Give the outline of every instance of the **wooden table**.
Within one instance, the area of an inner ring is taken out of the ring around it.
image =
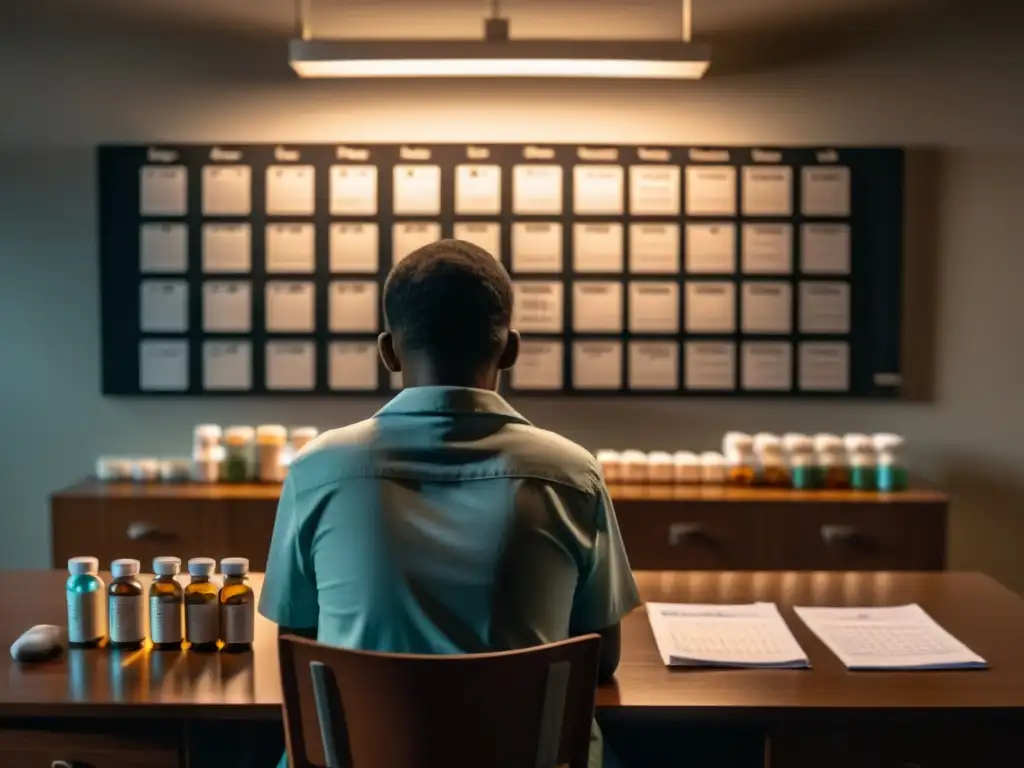
[[[692,764],[729,768],[965,768],[1018,764],[1018,733],[1024,725],[1024,602],[989,578],[978,574],[638,572],[643,597],[652,601],[733,602],[775,600],[814,667],[810,670],[736,671],[668,670],[661,664],[642,609],[623,621],[623,657],[614,684],[599,689],[599,714],[609,733],[632,722],[663,724],[660,756],[647,757],[644,766],[683,765],[678,754],[714,756]],[[92,768],[195,768],[269,765],[280,742],[280,695],[274,625],[257,620],[255,651],[250,655],[139,652],[71,651],[63,661],[35,666],[18,665],[5,656],[0,668],[0,767],[9,768],[65,767],[55,760]],[[880,605],[919,602],[933,617],[991,663],[988,672],[848,673],[794,615],[792,605]],[[8,644],[30,624],[63,622],[62,572],[0,572],[0,642]]]
[[[624,543],[634,568],[656,570],[940,570],[945,567],[948,499],[943,492],[922,484],[905,492],[809,491],[692,485],[656,485],[610,486]],[[63,568],[68,558],[88,552],[106,563],[116,557],[133,557],[149,563],[153,557],[171,550],[184,557],[248,556],[255,571],[264,569],[281,486],[272,484],[152,484],[108,483],[86,480],[51,496],[52,566]]]

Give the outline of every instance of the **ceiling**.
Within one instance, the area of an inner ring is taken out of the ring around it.
[[[907,33],[924,24],[967,9],[974,12],[988,0],[693,0],[694,35],[714,45],[713,76],[776,68],[839,56],[864,46],[880,36]],[[216,35],[227,44],[234,40],[285,40],[296,33],[296,0],[39,0],[23,0],[4,10],[5,21],[17,28],[19,20],[41,31],[61,17],[75,29],[101,26],[109,32],[160,35],[163,41],[177,35]],[[500,0],[503,14],[511,19],[513,37],[677,38],[680,33],[680,0]],[[313,36],[398,38],[471,37],[480,35],[487,4],[484,0],[304,0],[310,5]]]

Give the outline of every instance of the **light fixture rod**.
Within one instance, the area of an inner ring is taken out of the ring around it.
[[[296,32],[301,40],[311,40],[311,9],[310,4],[311,0],[295,0]]]
[[[682,40],[687,43],[691,42],[692,36],[692,0],[682,0]]]

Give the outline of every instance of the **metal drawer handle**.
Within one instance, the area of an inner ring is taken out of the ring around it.
[[[71,762],[63,760],[55,760],[51,762],[51,768],[74,768],[74,764]]]
[[[821,535],[823,539],[827,544],[831,544],[837,541],[852,541],[858,537],[857,529],[850,525],[826,524],[821,526]]]
[[[164,532],[148,523],[140,522],[130,523],[127,529],[126,534],[129,539],[133,541],[137,541],[173,538],[173,534]]]
[[[686,539],[694,539],[704,534],[702,524],[694,522],[678,522],[672,523],[669,527],[669,545],[676,546]]]

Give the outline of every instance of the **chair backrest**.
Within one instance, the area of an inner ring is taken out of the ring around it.
[[[282,637],[279,644],[286,738],[292,768],[531,768],[586,768],[595,701],[600,637],[590,635],[524,650],[474,655],[412,655],[359,652],[327,646],[296,637]]]

